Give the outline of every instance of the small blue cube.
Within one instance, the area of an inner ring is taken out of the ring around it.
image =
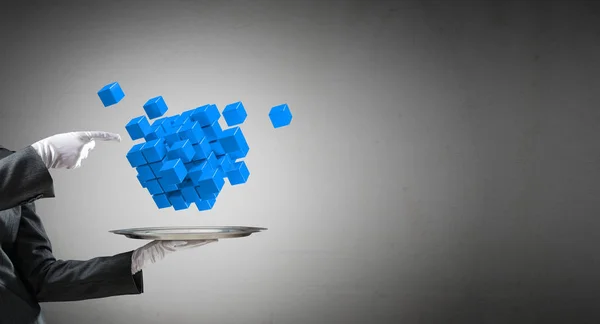
[[[244,135],[240,127],[236,126],[225,130],[221,133],[218,140],[225,153],[231,153],[245,149],[248,145]]]
[[[227,177],[231,185],[233,186],[246,183],[250,175],[250,173],[245,162],[241,161],[233,164],[233,166],[230,170],[226,172]]]
[[[148,190],[151,195],[154,195],[164,193],[164,192],[158,181],[159,180],[154,179],[153,180],[147,181],[145,186]]]
[[[149,119],[154,119],[162,116],[167,112],[168,108],[162,96],[158,96],[148,100],[144,105],[143,107]]]
[[[141,165],[136,168],[136,169],[138,173],[138,180],[139,178],[141,182],[142,181],[146,182],[150,180],[155,179],[155,176],[149,165]]]
[[[220,174],[219,170],[215,169],[213,172],[207,172],[203,173],[198,182],[196,189],[201,198],[205,196],[205,195],[219,192],[223,187],[225,182],[223,178],[219,176]]]
[[[143,138],[149,134],[152,130],[148,120],[145,116],[139,116],[132,119],[127,123],[125,127],[132,140],[136,141],[135,140]]]
[[[190,204],[186,202],[183,196],[180,191],[176,191],[168,194],[168,198],[172,205],[175,210],[183,210],[189,208]]]
[[[202,211],[211,210],[216,202],[216,200],[214,199],[210,199],[208,200],[204,200],[198,201],[197,200],[196,205],[199,211]]]
[[[171,207],[171,204],[166,194],[162,193],[163,194],[157,194],[152,196],[152,197],[156,204],[159,209],[161,209]]]
[[[166,149],[167,151],[166,145],[163,139],[161,138],[146,142],[141,151],[145,158],[148,163],[152,163],[160,161],[166,156]]]
[[[167,156],[168,160],[173,160],[179,158],[185,163],[191,162],[196,153],[195,149],[190,141],[186,139],[186,140],[175,142],[169,149]]]
[[[241,101],[234,103],[230,104],[225,107],[222,114],[228,126],[232,126],[242,124],[246,119],[247,113]]]
[[[216,105],[212,104],[209,104],[204,106],[199,107],[193,110],[190,116],[191,119],[200,123],[202,127],[208,126],[212,124],[219,119],[221,115]]]
[[[214,141],[214,140],[218,139],[223,131],[217,119],[210,124],[206,126],[203,126],[202,129],[206,138],[210,141]]]
[[[269,117],[274,128],[278,128],[286,126],[290,124],[292,120],[292,115],[290,110],[287,104],[283,104],[274,107],[270,110]]]
[[[98,95],[104,106],[106,107],[114,105],[121,101],[125,95],[123,91],[117,81],[112,83],[108,84],[102,88],[98,91]]]
[[[147,162],[142,152],[143,147],[147,143],[139,143],[137,144],[136,144],[130,149],[126,155],[126,157],[130,164],[133,168],[146,164],[147,164]]]
[[[162,179],[164,179],[165,183],[170,184],[178,184],[182,182],[185,178],[187,174],[187,170],[184,164],[181,159],[177,159],[173,160],[170,160],[164,163],[160,171],[160,175]]]

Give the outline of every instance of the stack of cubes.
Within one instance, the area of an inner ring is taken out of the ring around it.
[[[241,160],[248,154],[249,146],[239,125],[245,121],[247,114],[242,103],[238,102],[226,106],[222,114],[229,128],[222,129],[219,122],[221,114],[216,105],[209,104],[169,117],[164,117],[168,108],[163,98],[161,96],[148,100],[144,107],[147,116],[134,117],[125,127],[133,141],[144,140],[140,143],[134,144],[127,154],[127,158],[132,167],[137,170],[137,177],[142,187],[148,190],[159,209],[172,207],[176,210],[188,209],[194,203],[200,212],[212,209],[218,196],[225,185],[225,178],[233,186],[246,183],[250,174],[245,162]],[[149,119],[155,119],[151,125]]]

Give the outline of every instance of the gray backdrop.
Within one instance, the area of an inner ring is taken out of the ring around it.
[[[70,1],[2,2],[0,9],[0,137],[3,144],[17,150],[49,135],[74,130],[106,130],[123,134],[123,143],[100,143],[80,170],[54,172],[57,198],[40,201],[38,206],[59,259],[84,259],[131,250],[145,243],[108,233],[112,229],[142,226],[191,225],[241,225],[269,227],[267,232],[174,254],[145,270],[146,292],[142,295],[42,305],[49,323],[567,323],[600,322],[600,255],[598,251],[600,220],[600,111],[599,106],[600,5],[594,2],[566,1],[106,1]],[[252,149],[246,158],[251,174],[248,184],[225,188],[211,212],[158,210],[124,157],[132,144],[123,127],[130,119],[143,113],[142,104],[156,94],[164,96],[172,115],[210,102],[223,106],[242,99],[250,115],[242,128]],[[120,82],[127,96],[119,105],[104,109],[95,92],[112,80]],[[273,129],[267,116],[270,107],[287,102],[295,117],[290,127]]]

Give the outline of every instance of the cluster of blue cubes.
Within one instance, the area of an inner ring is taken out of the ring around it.
[[[158,208],[173,208],[177,210],[187,209],[194,203],[200,212],[212,209],[218,196],[225,184],[226,179],[233,186],[246,183],[250,174],[245,161],[239,160],[245,158],[250,148],[239,125],[245,121],[247,114],[242,102],[238,102],[227,105],[221,113],[215,104],[209,104],[172,116],[165,116],[168,108],[162,95],[147,101],[143,108],[147,114],[131,119],[125,127],[132,140],[141,142],[133,145],[126,156],[131,166],[137,170],[137,177],[141,185],[149,191]],[[229,128],[223,129],[219,122],[222,115]]]

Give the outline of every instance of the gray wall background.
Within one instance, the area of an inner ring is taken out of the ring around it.
[[[76,130],[116,131],[126,138],[122,143],[99,143],[80,170],[53,171],[57,197],[38,204],[58,259],[84,259],[131,250],[145,243],[108,233],[112,229],[143,226],[198,225],[240,225],[269,227],[267,232],[174,254],[145,270],[145,294],[69,303],[43,304],[48,323],[597,323],[600,319],[600,236],[600,151],[599,110],[600,4],[590,1],[262,1],[4,1],[0,6],[0,137],[3,144],[17,150],[49,135]],[[250,115],[242,128],[252,148],[246,160],[252,174],[247,185],[226,188],[211,212],[157,210],[148,193],[140,187],[124,156],[132,144],[123,127],[130,119],[143,113],[142,104],[156,94],[164,96],[172,115],[208,103],[223,105],[242,99]],[[119,105],[104,109],[95,92],[111,80],[120,82],[127,96]],[[290,127],[273,130],[267,116],[270,106],[288,102],[295,117]]]

